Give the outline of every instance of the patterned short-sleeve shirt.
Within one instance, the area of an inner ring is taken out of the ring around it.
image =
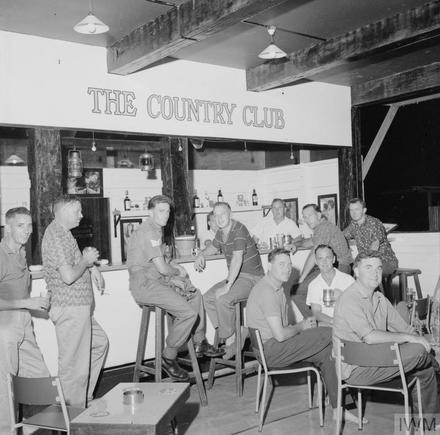
[[[398,260],[387,238],[385,227],[380,220],[366,214],[364,223],[360,225],[352,221],[344,231],[344,234],[347,239],[354,239],[359,253],[363,253],[370,250],[373,242],[377,240],[379,243],[379,248],[377,249],[383,262],[395,264],[397,268]]]
[[[77,306],[92,305],[93,301],[93,293],[90,273],[88,269],[73,283],[69,285],[63,282],[59,269],[62,266],[68,265],[73,267],[81,261],[82,256],[77,243],[70,231],[66,229],[54,220],[47,228],[44,234],[42,242],[43,272],[46,282],[48,291],[51,296],[51,306]]]

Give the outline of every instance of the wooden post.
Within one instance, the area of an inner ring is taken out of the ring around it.
[[[339,225],[342,230],[350,223],[350,218],[348,208],[349,200],[354,197],[358,197],[363,198],[362,169],[361,138],[361,108],[357,107],[352,107],[351,113],[352,123],[352,147],[341,147],[339,150],[338,161],[339,179],[340,215]]]
[[[30,207],[33,223],[32,246],[32,262],[35,264],[41,264],[41,241],[45,230],[52,219],[51,205],[55,198],[59,196],[62,192],[62,179],[61,172],[62,168],[61,159],[61,147],[60,130],[45,128],[36,128],[34,129],[28,129],[29,142],[28,151],[28,168],[31,186],[30,189]]]
[[[189,234],[192,220],[191,217],[192,213],[190,191],[190,182],[188,172],[188,138],[169,138],[168,142],[164,144],[162,155],[162,176],[163,186],[162,190],[163,194],[168,196],[174,201],[174,209],[169,221],[169,225],[165,226],[165,239],[168,243],[171,235]],[[181,145],[183,151],[179,151],[179,144]]]

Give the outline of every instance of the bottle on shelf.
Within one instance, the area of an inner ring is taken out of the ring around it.
[[[193,208],[200,208],[200,199],[197,194],[197,191],[194,192],[193,201]]]
[[[124,209],[125,211],[129,211],[131,208],[131,201],[128,195],[128,191],[129,190],[125,191],[124,205]]]
[[[258,204],[258,196],[255,189],[253,189],[252,198],[252,204],[253,206],[257,206]]]
[[[191,235],[195,235],[196,233],[195,227],[196,226],[192,225],[190,227],[190,233]]]
[[[218,192],[217,198],[217,202],[223,202],[224,200],[223,195],[221,191],[221,189],[219,189]]]

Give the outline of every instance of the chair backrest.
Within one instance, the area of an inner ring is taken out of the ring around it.
[[[255,356],[257,360],[263,367],[266,372],[267,370],[267,365],[264,353],[264,348],[259,329],[248,327],[251,343]]]
[[[430,318],[431,305],[432,301],[428,294],[427,298],[418,299],[414,300],[410,315],[410,324],[413,325],[415,318],[415,314],[417,311],[418,318],[421,320],[426,320],[428,323]]]
[[[16,423],[16,410],[19,405],[49,405],[56,404],[61,406],[62,412],[67,429],[69,426],[69,417],[60,382],[58,377],[31,378],[19,377],[8,373],[8,390],[10,413],[11,419],[14,429],[22,426],[24,423]]]

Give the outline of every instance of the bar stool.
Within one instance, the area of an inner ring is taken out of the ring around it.
[[[258,363],[253,352],[249,351],[242,352],[242,341],[241,328],[244,324],[243,319],[243,309],[248,298],[238,300],[235,304],[236,323],[235,327],[236,335],[235,341],[236,347],[234,360],[226,360],[222,358],[211,358],[209,370],[207,388],[208,390],[212,389],[215,375],[216,365],[218,364],[230,367],[234,370],[236,381],[236,394],[241,397],[243,394],[243,375],[257,370]],[[251,356],[255,361],[255,365],[246,368],[244,365],[244,356]],[[219,342],[218,327],[215,332],[214,343],[214,347],[218,348]]]
[[[142,309],[142,314],[138,342],[137,352],[133,378],[133,382],[139,382],[140,377],[146,374],[154,375],[155,382],[170,381],[170,378],[162,378],[162,356],[164,337],[164,323],[163,321],[165,313],[163,309],[155,305],[143,304],[139,304]],[[190,358],[177,358],[178,362],[191,366],[192,370],[190,373],[195,379],[200,399],[201,406],[207,406],[208,402],[204,385],[196,355],[192,336],[190,336],[187,342],[187,345]],[[155,358],[153,362],[148,363],[144,363],[144,358],[149,326],[150,314],[154,309],[155,313]]]
[[[395,277],[399,277],[399,291],[400,293],[398,301],[404,301],[407,299],[408,277],[413,277],[417,295],[417,299],[421,299],[423,298],[420,284],[418,275],[421,274],[421,270],[417,269],[407,268],[398,268],[386,278],[386,287],[389,294],[391,293],[391,288],[392,282]]]

